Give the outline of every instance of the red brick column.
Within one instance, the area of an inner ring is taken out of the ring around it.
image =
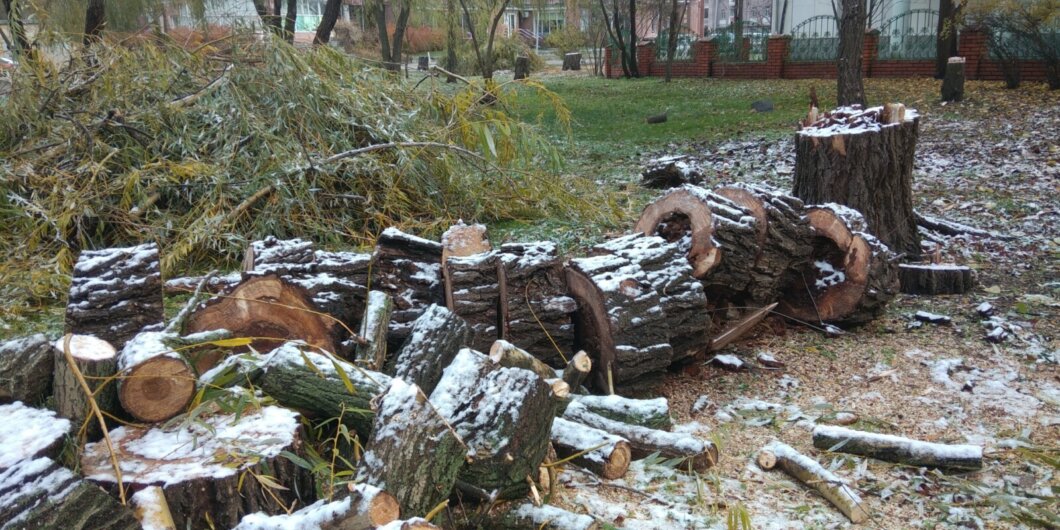
[[[966,62],[965,67],[965,74],[968,79],[979,79],[980,73],[980,64],[988,54],[987,38],[985,33],[977,28],[965,28],[960,31],[958,38],[958,55],[965,58]]]
[[[699,39],[694,44],[695,48],[693,57],[694,63],[694,68],[697,77],[708,77],[710,74],[710,63],[713,53],[714,47],[714,43],[706,39]]]
[[[645,42],[636,44],[637,67],[639,73],[642,77],[646,77],[650,76],[651,69],[655,58],[655,46],[654,42]]]
[[[865,33],[862,50],[862,77],[871,77],[872,66],[877,57],[879,30],[870,30]]]
[[[611,52],[611,46],[604,47],[604,68],[605,78],[612,78]]]
[[[778,79],[783,77],[784,63],[787,59],[789,43],[791,39],[791,35],[771,35],[767,42],[767,58],[766,65],[768,78],[776,78]]]

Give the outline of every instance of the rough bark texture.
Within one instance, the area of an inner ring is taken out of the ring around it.
[[[391,297],[383,292],[374,290],[368,293],[364,317],[362,318],[359,333],[363,343],[357,345],[355,351],[355,360],[356,364],[378,371],[383,369],[387,356],[387,331],[393,306]]]
[[[121,505],[117,500],[98,487],[81,480],[68,470],[49,458],[41,458],[33,460],[24,460],[12,467],[0,470],[0,527],[15,529],[54,530],[84,529],[103,530],[139,530],[141,526],[129,508]]]
[[[365,449],[364,460],[358,471],[357,481],[374,485],[393,495],[400,505],[402,514],[407,517],[425,515],[440,502],[448,498],[468,450],[416,385],[395,378],[388,391],[379,399],[373,433]]]
[[[581,71],[581,59],[582,57],[580,52],[572,52],[570,53],[566,53],[563,60],[562,69],[564,71],[570,70],[571,71]]]
[[[528,78],[530,71],[530,66],[529,57],[525,56],[517,56],[515,60],[514,75],[514,79],[518,80]]]
[[[446,290],[450,295],[449,308],[456,314],[464,318],[471,326],[473,337],[471,344],[475,349],[484,350],[500,337],[503,329],[501,295],[504,291],[504,270],[497,252],[484,252],[465,257],[451,256],[445,261]]]
[[[439,243],[410,235],[393,228],[387,228],[377,239],[374,286],[392,297],[394,305],[388,336],[388,344],[394,352],[408,336],[413,323],[429,305],[444,303],[444,289],[441,270],[442,247]]]
[[[520,368],[534,372],[539,377],[546,380],[554,379],[558,377],[556,371],[524,350],[504,340],[497,340],[489,349],[489,356],[492,361],[497,364],[504,367]]]
[[[904,116],[887,116],[877,109],[865,110],[845,108],[837,109],[796,134],[796,162],[793,193],[808,204],[836,203],[850,207],[864,214],[868,230],[893,250],[911,256],[919,256],[921,252],[919,235],[913,210],[912,171],[920,118],[911,110],[905,111]]]
[[[328,502],[322,500],[289,514],[270,515],[260,512],[245,516],[235,530],[311,530],[307,525],[307,520],[320,521],[322,513],[326,513],[329,519],[314,527],[320,530],[360,530],[384,526],[396,520],[400,513],[399,505],[392,495],[372,485],[361,483],[350,486],[349,496]]]
[[[627,398],[616,395],[576,395],[573,399],[589,411],[604,417],[625,423],[669,431],[673,425],[667,398],[662,397],[649,399],[639,399]]]
[[[195,389],[195,376],[190,364],[174,349],[183,345],[175,335],[163,332],[152,331],[140,333],[127,343],[118,355],[117,365],[120,376],[118,386],[118,395],[122,408],[137,420],[148,422],[160,422],[180,414],[192,399]]]
[[[174,429],[121,427],[110,432],[110,437],[122,456],[119,460],[122,478],[128,490],[137,490],[150,485],[161,485],[177,528],[231,528],[238,524],[243,515],[260,511],[272,514],[281,513],[293,502],[303,505],[314,501],[311,473],[279,454],[283,451],[304,455],[297,413],[276,407],[265,407],[259,410],[243,412],[239,417],[224,415],[199,418],[213,429],[196,423],[183,425]],[[101,442],[87,445],[81,459],[81,465],[87,479],[109,489],[117,489],[114,471],[106,445]],[[254,476],[265,476],[288,489],[274,488],[270,491]]]
[[[119,349],[145,326],[160,324],[163,320],[163,296],[157,244],[150,243],[133,247],[83,251],[74,267],[65,320],[65,332],[95,336],[110,343]]]
[[[839,41],[837,63],[837,95],[838,105],[843,106],[857,104],[862,105],[866,103],[862,76],[863,46],[865,35],[867,12],[866,0],[840,0],[841,9],[839,13]]]
[[[386,371],[395,377],[416,385],[427,394],[434,390],[442,376],[442,371],[450,363],[460,350],[468,345],[472,335],[470,326],[464,319],[441,306],[432,305],[414,322],[410,334],[393,360],[392,367]]]
[[[964,58],[955,58],[950,59],[945,66],[945,73],[941,90],[941,99],[945,102],[958,102],[963,100],[964,94],[965,68],[965,62]]]
[[[976,277],[974,271],[966,266],[931,264],[899,264],[899,276],[902,293],[924,295],[953,294],[963,294],[969,292],[976,284]]]
[[[861,523],[869,519],[869,512],[856,492],[837,476],[824,468],[814,460],[799,453],[788,445],[778,442],[773,442],[761,450],[756,458],[759,466],[767,470],[778,467],[805,485],[817,491],[835,506],[854,523]]]
[[[865,456],[880,460],[921,467],[930,467],[959,470],[978,470],[982,468],[982,447],[970,445],[951,445],[923,442],[903,437],[858,431],[836,426],[817,426],[812,433],[814,447],[818,449]]]
[[[77,369],[94,394],[96,403],[102,412],[117,416],[121,414],[117,388],[119,383],[113,377],[117,372],[117,352],[110,344],[91,336],[73,335],[70,339],[70,352]],[[65,356],[64,349],[65,339],[59,339],[54,346],[54,399],[56,409],[59,415],[70,420],[73,426],[76,439],[83,426],[86,439],[92,441],[98,440],[102,434],[98,421],[90,409],[89,398],[84,392]]]
[[[0,403],[19,401],[32,405],[41,403],[52,392],[53,370],[53,343],[44,334],[37,334],[0,343]]]
[[[440,382],[431,396],[431,401],[467,445],[471,462],[461,470],[458,480],[486,492],[496,491],[498,498],[511,499],[522,497],[529,491],[527,477],[536,477],[538,469],[548,450],[553,408],[550,388],[543,380],[528,370],[500,367],[480,353],[465,348],[446,369]]]
[[[563,371],[562,378],[564,382],[568,384],[570,392],[574,393],[578,393],[582,385],[586,380],[590,374],[592,369],[592,360],[585,351],[579,351],[572,357]]]
[[[572,315],[576,309],[576,303],[569,295],[561,261],[555,244],[550,242],[506,243],[500,248],[505,280],[502,293],[502,308],[504,327],[502,338],[516,344],[552,366],[562,366],[563,362],[559,352],[572,351],[574,344],[574,327]]]
[[[63,442],[71,429],[71,424],[68,420],[56,416],[53,411],[29,407],[19,402],[0,406],[0,417],[10,425],[17,425],[18,429],[4,429],[0,434],[0,470],[16,465],[17,463],[43,457],[57,458]]]
[[[628,442],[621,437],[561,418],[556,418],[552,424],[551,439],[559,457],[566,458],[579,454],[572,462],[608,480],[621,478],[626,474],[631,460],[631,450]]]

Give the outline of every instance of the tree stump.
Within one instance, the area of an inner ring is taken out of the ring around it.
[[[528,78],[530,73],[530,61],[528,56],[518,56],[515,58],[514,73],[514,79],[517,80]]]
[[[141,526],[131,510],[99,487],[79,479],[70,471],[49,458],[42,458],[22,460],[7,469],[0,469],[0,527],[8,529],[59,530],[81,529],[106,530],[139,530]]]
[[[814,249],[808,266],[794,274],[795,278],[787,294],[781,301],[779,310],[782,314],[804,321],[856,325],[870,321],[883,312],[887,304],[899,291],[897,259],[891,251],[874,237],[858,230],[865,224],[858,212],[838,205],[808,207],[806,215],[815,234],[812,240]]]
[[[388,347],[395,352],[407,337],[415,320],[432,304],[444,304],[444,289],[441,263],[442,247],[439,243],[407,234],[395,228],[388,228],[382,232],[377,241],[374,274],[375,287],[391,296],[394,304],[388,335]]]
[[[298,455],[303,455],[298,414],[284,408],[268,406],[236,416],[226,415],[199,417],[197,422],[185,422],[175,429],[123,427],[111,431],[110,437],[122,457],[118,459],[123,481],[130,491],[154,485],[161,485],[176,528],[235,527],[244,515],[260,511],[272,514],[282,513],[293,502],[308,504],[314,500],[311,473],[280,454],[283,450]],[[87,479],[108,489],[117,489],[117,480],[106,445],[100,442],[87,445],[81,458],[81,465]],[[275,488],[276,483],[286,489]]]
[[[405,517],[426,515],[440,502],[448,498],[467,454],[468,449],[416,385],[407,383],[400,379],[394,379],[388,391],[379,399],[373,433],[365,448],[364,460],[358,471],[357,480],[379,487],[395,497]]]
[[[93,336],[79,335],[72,335],[69,342],[71,355],[78,370],[85,380],[90,390],[95,393],[96,404],[102,412],[117,416],[121,409],[118,397],[118,381],[114,377],[117,373],[117,351],[108,343]],[[59,415],[70,420],[75,430],[75,438],[81,438],[78,434],[83,429],[85,438],[90,441],[98,440],[102,434],[100,426],[89,405],[89,398],[85,393],[66,359],[64,350],[65,338],[61,338],[54,343],[54,397],[56,409]]]
[[[184,345],[176,335],[164,332],[151,331],[138,334],[130,340],[117,356],[117,368],[120,375],[117,392],[122,409],[138,420],[145,422],[157,422],[164,421],[182,413],[192,398],[195,390],[195,376],[190,364],[174,349]]]
[[[796,162],[793,193],[808,204],[838,203],[861,211],[867,222],[867,230],[896,252],[916,257],[921,254],[920,239],[913,210],[912,187],[912,171],[919,124],[917,112],[898,103],[863,110],[859,107],[842,107],[824,115],[816,122],[800,130],[796,135]]]
[[[362,483],[350,485],[349,495],[331,502],[322,500],[289,514],[269,515],[263,512],[246,515],[234,530],[353,530],[383,527],[399,518],[400,509],[397,502],[392,495],[376,487]]]
[[[164,318],[163,297],[158,248],[154,242],[133,247],[83,251],[74,267],[65,320],[65,332],[93,336],[108,342],[118,349],[146,326],[160,324]]]
[[[42,457],[57,458],[65,437],[71,431],[71,421],[57,416],[53,411],[28,407],[18,401],[10,404],[0,405],[0,417],[4,420],[0,427],[0,470],[12,467],[19,463]]]
[[[53,378],[53,344],[43,333],[11,340],[0,343],[0,403],[19,401],[32,405],[39,404],[52,394]]]
[[[431,68],[429,64],[430,60],[429,56],[421,56],[417,58],[417,71],[427,71]]]
[[[562,378],[569,388],[572,393],[578,393],[582,385],[591,373],[592,367],[592,363],[591,359],[585,351],[579,351],[571,358],[566,366],[563,370]]]
[[[561,418],[556,418],[552,424],[551,439],[559,457],[567,458],[579,454],[572,462],[608,480],[621,478],[626,474],[631,460],[631,455],[629,442],[618,436]]]
[[[562,67],[562,71],[581,71],[581,53],[577,52],[571,52],[564,55]]]
[[[421,388],[424,393],[432,392],[441,378],[443,369],[449,364],[461,349],[467,346],[472,335],[470,327],[466,321],[442,306],[432,305],[413,323],[412,330],[402,347],[395,357],[389,373]]]
[[[951,294],[963,294],[970,291],[976,284],[976,279],[974,271],[968,267],[951,264],[904,264],[899,264],[899,274],[901,290],[905,294],[928,295]]]
[[[950,57],[947,63],[944,77],[941,89],[941,99],[945,102],[958,102],[963,100],[964,92],[965,70],[965,58],[961,57]]]
[[[506,291],[501,295],[506,300],[502,304],[504,328],[502,338],[519,346],[550,365],[557,367],[564,365],[560,352],[574,351],[574,327],[572,316],[577,307],[575,300],[569,296],[563,267],[555,244],[550,242],[506,243],[500,249],[503,266]]]
[[[641,173],[641,185],[648,188],[666,190],[688,184],[700,184],[705,178],[703,170],[692,157],[685,155],[671,155],[647,161]]]
[[[553,415],[553,405],[550,388],[543,380],[528,370],[500,367],[484,355],[469,349],[461,351],[446,369],[430,400],[467,446],[471,461],[459,472],[459,480],[480,490],[495,492],[500,499],[520,498],[529,491],[527,477],[536,477],[538,468],[547,454]]]

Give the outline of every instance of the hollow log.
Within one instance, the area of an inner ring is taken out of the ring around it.
[[[32,408],[20,402],[0,405],[0,418],[4,419],[0,427],[0,470],[14,466],[18,463],[38,458],[54,458],[58,456],[64,439],[70,431],[72,426],[69,420],[59,417],[51,410]]]
[[[11,467],[0,470],[0,528],[9,529],[60,530],[80,529],[107,530],[139,530],[141,526],[132,511],[102,489],[77,477],[70,471],[49,458],[43,458],[21,460]]]
[[[303,455],[298,414],[283,408],[269,406],[253,411],[244,411],[240,416],[228,415],[200,416],[196,422],[185,422],[174,429],[123,427],[111,430],[110,437],[122,457],[118,459],[122,480],[128,490],[138,490],[149,486],[161,485],[176,528],[235,527],[244,515],[260,511],[271,514],[283,513],[291,503],[308,504],[314,500],[311,473],[280,454],[284,450],[296,455]],[[81,465],[87,479],[108,489],[117,489],[117,479],[106,444],[99,442],[87,445],[81,457]]]
[[[351,484],[348,496],[331,501],[321,500],[289,514],[269,515],[260,511],[244,516],[235,530],[357,530],[381,527],[395,521],[399,516],[400,509],[397,502],[392,495],[368,484]]]
[[[101,412],[115,416],[119,416],[121,408],[118,397],[118,382],[115,377],[117,373],[117,351],[107,342],[92,336],[80,335],[71,335],[69,343],[70,353],[77,370],[82,376],[95,397],[95,401]],[[92,441],[98,440],[102,435],[102,429],[90,410],[89,400],[66,358],[64,350],[65,338],[61,338],[54,343],[54,399],[56,409],[59,415],[70,420],[75,431],[75,437],[80,438],[79,434],[83,430],[85,439]]]
[[[686,155],[671,155],[647,161],[641,173],[641,185],[648,188],[666,190],[686,184],[700,184],[704,178],[703,170],[694,159]]]
[[[794,272],[795,279],[787,294],[780,302],[780,313],[804,321],[855,325],[870,321],[883,312],[886,305],[899,291],[897,257],[876,238],[859,230],[863,222],[858,212],[835,204],[809,207],[806,214],[815,233],[810,265],[802,270]]]
[[[574,345],[574,327],[572,316],[577,307],[576,302],[569,296],[562,264],[555,244],[550,242],[506,243],[500,249],[504,272],[502,299],[503,325],[502,338],[524,349],[555,368],[563,365],[560,352],[571,351]]]
[[[448,498],[467,455],[468,449],[416,385],[395,378],[388,390],[378,401],[374,430],[365,448],[364,460],[358,471],[357,480],[381,488],[394,496],[405,516],[420,516],[428,514],[437,504]]]
[[[142,528],[149,530],[177,530],[163,490],[160,486],[150,486],[134,493],[129,500],[135,516]]]
[[[965,58],[961,57],[950,57],[947,63],[941,89],[941,98],[943,102],[958,102],[963,100],[964,94],[965,70]]]
[[[634,458],[643,458],[656,452],[667,458],[680,458],[684,460],[675,468],[703,471],[717,464],[719,455],[717,447],[712,443],[689,434],[668,432],[613,420],[591,412],[577,401],[573,401],[564,412],[563,418],[619,436],[629,441]]]
[[[43,333],[0,342],[0,403],[19,401],[32,405],[42,403],[47,396],[52,395],[53,377],[53,343]]]
[[[496,498],[509,499],[523,497],[529,490],[528,477],[534,477],[547,453],[553,416],[553,405],[550,388],[542,379],[528,370],[501,367],[482,354],[469,349],[463,349],[446,369],[430,400],[466,444],[471,462],[460,471],[459,480],[477,489],[496,493]]]
[[[919,127],[919,117],[915,110],[895,104],[876,108],[841,107],[823,115],[817,122],[801,129],[795,136],[796,154],[793,194],[809,204],[837,203],[861,211],[867,222],[867,230],[896,252],[915,257],[921,254],[920,239],[913,210],[912,187],[913,162]]]
[[[767,471],[777,467],[807,486],[817,491],[837,508],[855,524],[867,521],[869,517],[868,510],[856,492],[837,476],[823,467],[815,460],[803,455],[788,445],[774,441],[764,447],[757,456],[758,465]]]
[[[442,247],[440,243],[407,234],[395,228],[388,228],[382,232],[377,241],[374,274],[375,287],[392,297],[394,305],[388,336],[389,347],[395,352],[407,337],[415,320],[432,304],[444,304],[444,289],[441,262]]]
[[[969,292],[976,284],[976,279],[974,271],[968,267],[951,264],[909,264],[903,263],[898,266],[901,291],[907,294],[928,295],[951,294],[963,294]]]
[[[570,359],[563,371],[562,377],[563,381],[567,383],[569,388],[572,393],[581,393],[580,388],[590,374],[592,369],[592,361],[588,354],[584,351],[579,351]]]
[[[468,345],[472,336],[470,327],[464,319],[441,306],[433,305],[425,310],[413,324],[411,332],[394,359],[389,373],[421,388],[426,395],[432,392],[441,378],[443,369],[450,363],[460,350]]]
[[[982,468],[983,451],[981,447],[972,445],[951,445],[925,442],[897,436],[858,431],[838,426],[819,425],[813,429],[813,446],[822,450],[867,456],[879,460],[915,466],[959,470],[978,470]]]
[[[156,331],[147,331],[132,337],[118,355],[117,366],[119,377],[117,392],[122,409],[138,420],[145,422],[158,422],[167,420],[181,413],[192,399],[195,389],[195,375],[189,363],[174,349],[185,344],[174,334]]]
[[[393,306],[391,297],[381,291],[372,290],[368,293],[364,316],[361,321],[359,335],[363,341],[355,347],[355,363],[369,369],[378,371],[383,369],[387,358],[387,332]]]
[[[551,505],[536,506],[530,503],[517,503],[509,508],[500,519],[500,525],[504,528],[514,530],[597,530],[601,528],[600,524],[590,515],[576,514]]]
[[[663,397],[648,399],[638,399],[628,398],[617,395],[576,395],[572,398],[590,412],[613,420],[654,429],[669,431],[673,426],[667,399]]]
[[[91,335],[106,341],[120,349],[126,342],[146,326],[160,324],[164,319],[163,298],[158,246],[154,242],[132,247],[82,251],[74,267],[65,318],[65,333]]]
[[[627,471],[631,460],[631,449],[628,441],[618,436],[561,418],[556,418],[552,424],[551,439],[559,457],[566,458],[580,454],[573,462],[606,479],[617,479],[623,477]]]

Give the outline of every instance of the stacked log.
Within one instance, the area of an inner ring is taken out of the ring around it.
[[[501,336],[503,310],[501,306],[505,287],[504,272],[498,253],[491,251],[460,257],[450,257],[445,261],[446,280],[446,290],[449,295],[449,309],[466,320],[470,325],[474,335],[470,345],[478,349],[485,349]]]
[[[569,295],[562,263],[555,244],[550,242],[505,243],[500,248],[500,258],[503,263],[506,293],[502,307],[505,312],[502,338],[516,344],[553,366],[563,366],[562,353],[574,348],[574,327],[572,316],[576,309],[576,301]]]
[[[50,458],[43,457],[31,460],[23,460],[6,469],[0,468],[0,528],[22,528],[40,530],[61,530],[87,528],[103,530],[139,530],[141,526],[130,509],[98,487],[82,480]]]
[[[54,388],[53,392],[56,409],[59,415],[70,420],[74,426],[76,435],[83,432],[86,439],[95,441],[103,434],[97,418],[92,417],[89,400],[78,378],[78,373],[93,393],[93,398],[101,411],[116,417],[120,412],[117,386],[117,352],[111,344],[92,336],[71,335],[70,340],[60,339],[54,344]],[[70,360],[66,357],[69,352]]]
[[[146,326],[160,324],[163,320],[163,296],[158,247],[154,242],[132,247],[82,251],[74,268],[65,319],[65,332],[70,333],[95,336],[119,348]]]
[[[174,334],[160,331],[145,331],[132,338],[117,356],[117,368],[119,376],[118,396],[122,409],[139,421],[150,422],[165,421],[183,412],[195,393],[195,377],[191,364],[176,350],[187,344]]]
[[[43,333],[11,340],[0,343],[0,403],[19,401],[30,404],[40,404],[52,391],[53,369],[53,343]]]
[[[373,486],[365,484],[351,485],[349,495],[337,500],[329,502],[322,500],[288,514],[270,515],[264,512],[258,512],[245,516],[235,530],[347,530],[382,527],[390,524],[398,518],[400,511],[398,504],[392,495]]]
[[[69,420],[59,417],[52,411],[29,407],[20,402],[15,402],[10,404],[0,405],[0,415],[4,420],[0,433],[0,470],[14,466],[18,463],[42,457],[51,458],[58,457],[65,436],[70,432],[71,424]]]
[[[395,351],[408,336],[413,323],[429,305],[444,303],[444,289],[441,268],[442,247],[440,243],[411,235],[394,228],[388,228],[377,238],[374,286],[392,297],[394,307],[388,335],[388,344]]]
[[[442,370],[450,364],[460,350],[468,346],[472,335],[470,326],[464,319],[441,306],[432,305],[413,323],[412,330],[402,347],[393,360],[392,366],[388,368],[387,373],[417,386],[425,393],[431,393],[442,377]]]

